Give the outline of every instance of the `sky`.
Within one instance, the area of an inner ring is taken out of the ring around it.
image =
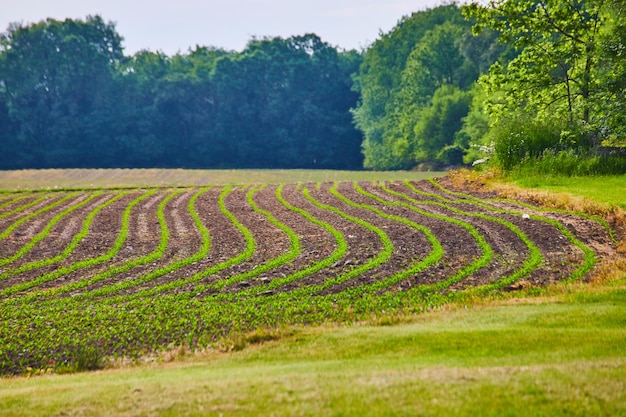
[[[241,51],[252,37],[258,38],[280,36],[284,38],[314,32],[324,41],[335,47],[346,49],[363,49],[378,38],[380,32],[389,32],[403,16],[442,4],[443,0],[206,0],[6,0],[0,0],[0,32],[5,32],[10,22],[36,23],[49,17],[60,20],[67,18],[83,19],[88,15],[100,14],[104,20],[115,22],[117,31],[124,39],[125,55],[131,55],[140,50],[161,51],[170,56],[178,52],[185,53],[196,45],[221,47],[228,50]]]

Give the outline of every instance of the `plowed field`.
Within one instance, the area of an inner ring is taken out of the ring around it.
[[[214,345],[235,333],[289,324],[360,320],[369,316],[394,311],[422,311],[462,292],[484,293],[586,278],[600,258],[616,256],[611,226],[601,219],[581,214],[543,210],[523,203],[497,199],[492,195],[473,195],[447,189],[444,181],[350,183],[352,182],[180,188],[35,192],[0,195],[0,374],[12,374],[29,370],[72,366],[90,358],[137,358],[179,345],[193,349]]]

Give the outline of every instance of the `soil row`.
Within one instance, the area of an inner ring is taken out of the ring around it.
[[[386,288],[395,292],[442,282],[485,256],[485,248],[467,231],[472,227],[483,237],[493,252],[489,264],[451,284],[451,290],[494,283],[522,268],[532,251],[516,231],[520,230],[541,251],[541,263],[523,278],[534,285],[543,285],[566,278],[584,262],[584,253],[556,227],[535,217],[540,216],[560,222],[581,241],[601,256],[614,255],[614,247],[606,231],[595,221],[569,213],[547,212],[511,202],[491,201],[481,194],[482,202],[463,196],[464,190],[445,190],[433,182],[421,181],[412,183],[308,184],[276,186],[145,191],[147,190],[33,194],[14,201],[7,199],[0,210],[0,233],[6,232],[0,246],[0,259],[8,260],[0,268],[0,291],[20,287],[11,297],[53,288],[55,296],[121,295],[135,293],[147,293],[156,288],[172,294],[190,294],[202,298],[259,288],[258,293],[290,292],[309,287],[322,288],[320,294],[334,293],[365,285],[371,285],[402,273],[429,256],[435,247],[425,232],[431,232],[443,252],[436,261],[414,274],[405,274]],[[72,270],[73,265],[95,259],[86,267]],[[77,243],[76,235],[87,227],[89,232]],[[72,242],[76,244],[70,254],[66,250]],[[202,227],[208,231],[208,239],[202,235]],[[356,268],[362,271],[357,275],[349,273]],[[74,211],[61,215],[75,205]],[[31,245],[37,235],[42,239]],[[194,221],[194,210],[200,222]]]

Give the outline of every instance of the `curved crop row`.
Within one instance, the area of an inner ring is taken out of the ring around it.
[[[407,276],[416,274],[436,263],[441,259],[444,253],[443,247],[439,241],[429,228],[415,222],[402,217],[385,213],[379,209],[369,205],[356,203],[346,198],[337,191],[337,183],[329,191],[343,202],[351,206],[368,210],[373,212],[383,218],[391,220],[408,226],[422,233],[426,238],[432,249],[428,255],[423,259],[413,263],[409,268],[394,274],[373,284],[370,284],[363,289],[366,291],[378,291],[384,288],[392,285]],[[385,246],[389,245],[393,248],[391,241],[387,241]]]
[[[130,192],[123,192],[103,202],[91,211],[83,222],[80,232],[74,235],[72,241],[64,248],[62,252],[55,256],[31,262],[10,270],[4,272],[0,274],[0,280],[12,275],[16,275],[37,268],[41,268],[58,263],[70,256],[71,254],[81,241],[86,237],[89,232],[89,229],[96,215],[101,211]]]
[[[297,234],[287,226],[279,221],[268,212],[258,207],[253,198],[262,188],[251,188],[246,195],[247,201],[252,209],[266,218],[272,224],[289,236],[290,240],[290,248],[288,252],[265,262],[246,272],[229,276],[225,279],[213,283],[196,285],[193,289],[193,294],[199,294],[211,290],[218,290],[233,284],[258,275],[284,264],[292,260],[300,254],[300,240]],[[250,231],[240,223],[232,213],[228,211],[224,203],[225,193],[220,199],[220,207],[225,215],[242,233],[246,241],[246,249],[238,255],[225,262],[215,265],[195,274],[191,277],[167,283],[148,290],[141,291],[137,296],[146,296],[166,292],[183,285],[187,285],[232,266],[245,260],[252,256],[256,248],[256,241]],[[163,273],[172,271],[178,267],[186,265],[197,260],[192,258],[173,264],[170,270],[162,270]],[[163,274],[155,271],[152,275]],[[279,187],[277,194],[281,192]]]
[[[525,245],[529,251],[529,255],[521,267],[511,274],[491,284],[487,284],[484,288],[490,290],[504,287],[522,278],[539,266],[543,259],[540,250],[534,242],[516,225],[504,219],[494,216],[487,215],[482,213],[465,211],[455,208],[448,204],[432,201],[420,201],[413,199],[406,195],[388,190],[391,194],[417,205],[423,204],[441,207],[453,213],[470,217],[476,217],[501,224],[513,232]],[[412,184],[408,183],[409,188],[416,192],[420,192]]]
[[[48,195],[44,195],[30,202],[5,213],[0,213],[0,219],[8,217],[14,214],[19,213],[28,209],[38,204],[44,200],[45,200],[51,197]],[[2,208],[8,205],[11,205],[19,201],[28,197],[26,194],[22,196],[18,196],[5,204],[3,204]]]
[[[164,210],[166,205],[177,195],[184,191],[178,190],[167,195],[158,206],[157,211],[157,217],[161,232],[158,246],[150,253],[117,266],[111,267],[103,273],[99,274],[92,278],[75,283],[72,290],[82,289],[102,281],[119,274],[129,271],[133,268],[144,265],[159,260],[164,254],[169,242],[170,232],[165,219]],[[113,285],[104,286],[82,294],[76,296],[85,298],[106,295],[134,284],[139,278],[125,280]]]
[[[210,285],[196,288],[196,291],[205,291],[209,289],[219,290],[234,283],[243,281],[249,278],[257,276],[295,259],[300,253],[301,248],[300,239],[296,233],[290,228],[276,219],[270,212],[260,209],[253,199],[254,195],[262,189],[258,188],[250,190],[247,195],[247,200],[254,211],[264,216],[270,223],[278,228],[288,236],[290,241],[290,247],[288,252],[265,262],[244,273],[232,275],[226,279],[222,280]],[[276,192],[278,194],[281,188],[279,187]]]
[[[66,201],[78,195],[80,193],[76,192],[74,193],[68,194],[52,203],[41,208],[27,215],[20,218],[15,221],[0,234],[0,240],[4,240],[16,229],[21,225],[31,219],[36,217],[57,207],[61,205]],[[44,199],[47,197],[42,197],[39,201]]]
[[[584,261],[582,265],[569,275],[566,281],[572,281],[579,279],[592,270],[597,261],[595,252],[573,235],[573,233],[559,222],[542,216],[530,215],[530,218],[546,223],[558,229],[566,238],[569,242],[579,248],[584,254]],[[584,213],[577,212],[571,213],[565,210],[543,209],[522,202],[503,199],[497,199],[494,201],[504,201],[508,203],[513,203],[536,211],[573,214],[596,221],[601,224],[606,231],[613,242],[617,243],[612,230],[608,224],[604,219]],[[499,209],[482,203],[475,197],[466,193],[455,192],[445,189],[440,183],[430,180],[436,187],[447,193],[461,197],[467,200],[467,202],[487,209],[493,213],[508,214],[519,216],[525,215],[520,211]]]
[[[0,210],[1,210],[9,206],[14,204],[19,201],[25,199],[29,197],[26,193],[25,195],[19,195],[11,197],[7,197],[7,198],[2,200],[0,204]],[[14,213],[9,212],[7,213],[0,213],[0,218],[4,218]],[[21,208],[17,210],[23,210],[26,208]]]
[[[220,210],[233,224],[236,228],[243,236],[245,240],[245,249],[235,256],[201,271],[191,276],[168,282],[149,289],[145,289],[138,292],[136,296],[153,296],[159,294],[168,292],[186,285],[196,283],[206,277],[217,273],[242,262],[248,259],[254,254],[257,243],[249,229],[248,229],[236,218],[234,214],[227,209],[225,202],[226,197],[233,191],[232,187],[224,187],[218,201]],[[193,294],[195,294],[207,288],[201,284],[194,286]],[[254,187],[247,192],[253,194]]]
[[[76,203],[54,216],[43,229],[43,230],[33,237],[28,243],[23,246],[13,255],[5,258],[0,259],[0,267],[11,263],[20,258],[25,254],[32,250],[35,245],[45,238],[49,234],[52,229],[60,220],[79,208],[85,205],[98,196],[102,194],[101,192],[97,192]]]
[[[592,268],[598,255],[555,216],[549,218],[532,214],[522,221],[522,212],[498,207],[472,196],[451,191],[434,182],[435,188],[408,183],[352,183],[280,185],[274,188],[262,186],[135,190],[116,191],[90,209],[78,210],[104,193],[84,194],[27,194],[1,202],[14,216],[3,237],[13,239],[13,231],[36,230],[35,237],[3,259],[8,267],[27,251],[29,256],[0,274],[0,374],[23,372],[27,368],[71,366],[85,346],[106,357],[136,357],[176,345],[203,347],[233,333],[292,323],[363,320],[383,312],[421,311],[450,299],[460,287],[481,293],[498,290],[530,275],[539,282],[559,268],[554,254],[564,253],[572,255],[562,280],[580,279]],[[65,227],[64,246],[51,240],[51,229],[80,222],[82,226]],[[178,204],[186,201],[186,215],[178,216]],[[42,249],[42,259],[28,262]]]
[[[424,216],[444,221],[464,228],[472,237],[477,243],[481,250],[481,256],[468,265],[449,277],[449,278],[436,284],[426,285],[421,285],[419,290],[426,291],[439,291],[459,281],[476,272],[490,263],[494,254],[493,250],[484,237],[478,231],[474,226],[467,222],[450,217],[429,212],[420,209],[414,206],[404,203],[385,200],[373,194],[366,191],[358,185],[355,185],[357,192],[378,202],[385,205],[402,207]],[[381,185],[382,190],[392,193],[388,189]]]
[[[156,193],[154,190],[143,194],[131,201],[122,214],[122,220],[121,227],[115,242],[112,248],[104,254],[86,259],[65,267],[60,268],[54,271],[40,276],[33,280],[9,287],[0,292],[0,296],[4,297],[24,291],[69,274],[95,266],[111,260],[120,250],[124,244],[128,236],[128,228],[131,212],[138,203]],[[70,291],[80,286],[80,282],[75,284],[70,284],[44,291],[47,296],[51,296]],[[33,301],[37,300],[40,295],[39,293],[34,293],[29,296],[29,300]]]
[[[348,249],[348,244],[343,234],[330,224],[315,217],[305,210],[299,207],[294,206],[285,200],[282,194],[283,185],[277,195],[278,201],[286,208],[298,214],[311,223],[323,229],[335,239],[335,248],[331,255],[305,268],[284,277],[273,280],[266,286],[270,290],[274,290],[289,283],[296,281],[320,271],[332,265],[344,257]],[[305,197],[309,194],[303,188],[302,192]]]

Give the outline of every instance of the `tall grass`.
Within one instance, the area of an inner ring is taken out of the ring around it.
[[[497,163],[505,172],[511,170],[527,158],[539,158],[546,149],[562,149],[587,145],[582,143],[576,143],[576,139],[582,140],[581,135],[569,135],[563,133],[568,129],[560,123],[551,121],[538,122],[522,116],[502,123],[493,131],[495,145],[494,149]]]
[[[593,146],[592,135],[581,127],[559,120],[550,119],[539,121],[522,116],[501,123],[493,131],[495,164],[505,172],[517,175],[526,175],[530,174],[572,176],[609,175],[626,173],[626,158],[623,154],[605,155],[600,155]]]
[[[526,157],[516,166],[511,170],[510,175],[514,178],[527,177],[531,177],[539,175],[560,176],[566,176],[570,177],[579,176],[620,175],[626,173],[626,157],[619,155],[598,155],[590,150],[580,149],[570,149],[559,151],[551,149],[547,149],[538,157]]]

